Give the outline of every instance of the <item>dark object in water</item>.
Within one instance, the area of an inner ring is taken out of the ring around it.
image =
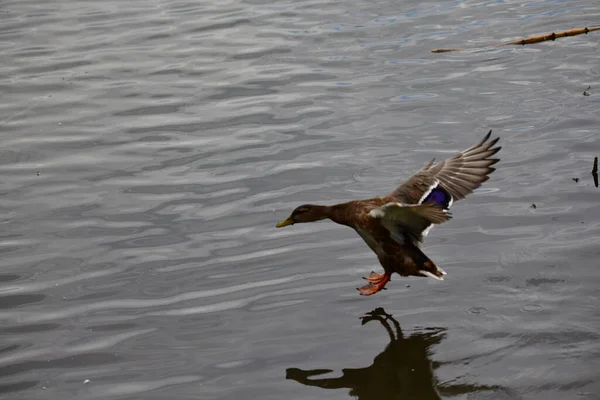
[[[591,173],[593,177],[594,181],[595,187],[598,188],[598,157],[595,157],[594,160],[593,168]]]
[[[579,182],[579,178],[573,178],[571,179],[577,183]]]
[[[532,203],[530,207],[531,208],[536,209],[537,207],[535,203]]]
[[[362,325],[372,321],[380,323],[389,336],[389,343],[381,353],[375,357],[371,365],[360,368],[345,368],[335,377],[320,377],[320,375],[334,372],[330,369],[321,369],[305,370],[297,368],[286,368],[286,379],[293,380],[303,385],[325,389],[347,389],[352,399],[363,400],[420,399],[439,400],[443,398],[459,396],[468,397],[469,394],[478,394],[482,397],[482,392],[490,392],[490,398],[514,398],[508,389],[500,386],[481,385],[462,382],[440,382],[435,375],[435,370],[451,362],[431,360],[433,346],[438,345],[446,336],[446,328],[427,328],[407,334],[403,332],[398,321],[382,308],[378,308],[361,317]]]
[[[534,36],[513,41],[498,44],[490,47],[492,48],[510,45],[526,45],[538,43],[546,41],[553,41],[559,38],[583,34],[587,34],[593,31],[600,30],[600,26],[592,26],[594,27],[576,28],[559,32],[553,32],[549,34]],[[438,53],[478,49],[482,48],[440,48],[436,49],[432,49],[431,52]]]
[[[591,86],[588,86],[588,87],[583,93],[584,96],[590,96],[590,93],[588,92],[591,88]]]

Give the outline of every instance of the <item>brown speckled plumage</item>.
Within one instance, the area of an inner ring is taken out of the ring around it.
[[[370,277],[363,278],[369,283],[358,289],[362,295],[371,295],[384,289],[392,274],[397,273],[402,276],[427,276],[441,280],[446,273],[435,265],[418,247],[429,227],[442,223],[452,218],[447,211],[454,201],[461,200],[488,179],[499,159],[490,158],[499,151],[501,147],[492,147],[498,142],[498,138],[489,141],[491,130],[482,141],[446,160],[439,163],[430,162],[389,195],[328,206],[304,205],[297,207],[287,219],[278,223],[277,228],[293,224],[329,219],[339,224],[352,227],[375,253],[384,269],[383,276],[372,271]]]

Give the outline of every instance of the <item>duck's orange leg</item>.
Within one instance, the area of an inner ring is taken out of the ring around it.
[[[383,279],[384,275],[379,274],[373,271],[372,270],[368,277],[363,277],[364,280],[375,283],[379,282]]]
[[[368,277],[362,278],[370,282],[363,287],[357,288],[361,295],[366,296],[372,295],[384,289],[386,284],[391,280],[391,276],[385,273],[383,275],[372,272]]]

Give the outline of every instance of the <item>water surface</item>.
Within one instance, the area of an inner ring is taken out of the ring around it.
[[[589,174],[594,156],[600,155],[600,36],[597,32],[536,45],[432,55],[430,48],[489,45],[525,36],[599,24],[600,6],[593,1],[378,1],[374,2],[266,1],[191,2],[171,0],[131,1],[10,1],[0,6],[0,226],[0,397],[10,399],[329,399],[368,398],[594,399],[600,394],[599,270],[600,194]],[[503,139],[498,169],[480,191],[453,206],[454,220],[432,231],[423,249],[450,274],[444,282],[395,277],[386,291],[365,299],[356,293],[362,276],[380,268],[375,256],[352,230],[326,222],[277,230],[273,225],[301,203],[325,204],[385,194],[432,158],[443,159],[479,140],[490,128]]]

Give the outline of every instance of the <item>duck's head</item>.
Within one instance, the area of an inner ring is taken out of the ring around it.
[[[275,227],[279,228],[283,227],[297,223],[301,223],[312,222],[320,220],[327,218],[327,206],[322,206],[306,204],[298,207],[294,210],[288,218],[278,223]]]

